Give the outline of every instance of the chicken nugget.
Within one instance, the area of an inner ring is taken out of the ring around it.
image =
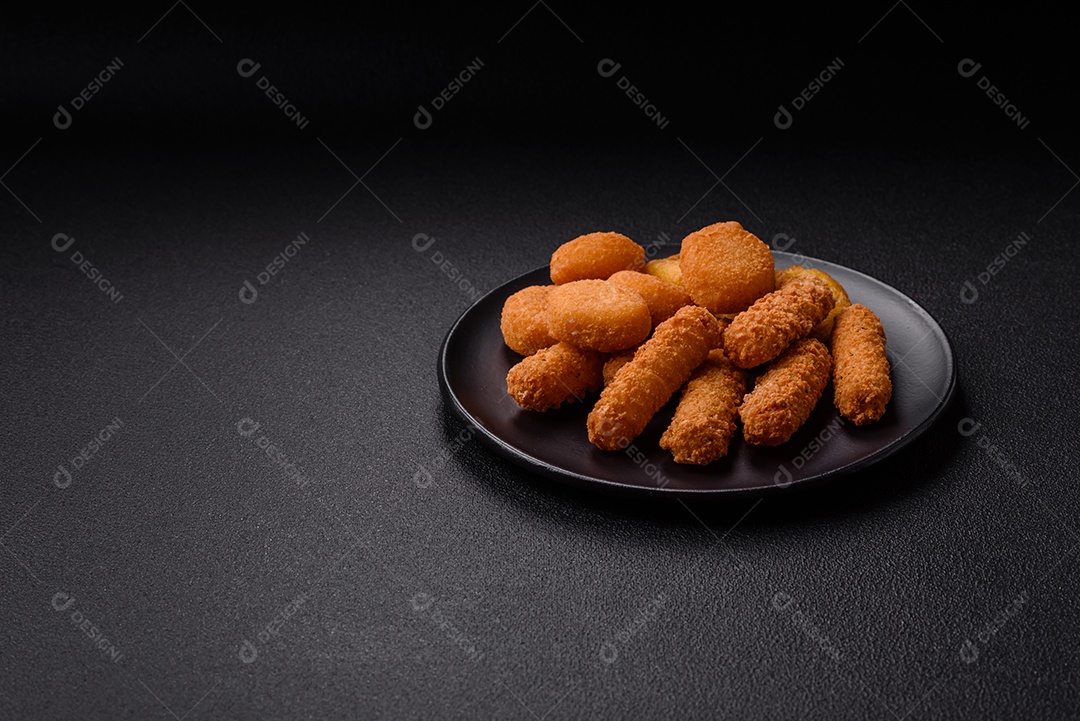
[[[506,378],[508,394],[523,408],[536,411],[544,411],[558,407],[564,403],[583,398],[586,394],[599,388],[601,383],[603,362],[598,352],[579,349],[565,342],[559,342],[524,359],[510,369]]]
[[[750,368],[774,359],[795,340],[804,336],[828,314],[835,301],[832,293],[827,285],[817,277],[807,276],[793,279],[777,290],[764,296],[735,318],[724,332],[724,349],[737,367]]]
[[[864,305],[854,304],[843,310],[836,318],[831,337],[831,345],[834,362],[834,403],[842,416],[858,425],[865,425],[881,418],[892,394],[889,362],[885,353],[886,337],[880,319]]]
[[[541,286],[537,285],[524,288],[508,297],[502,309],[500,326],[506,345],[519,354],[528,356],[557,342],[548,331],[545,315],[548,297],[553,286]]]
[[[741,312],[762,296],[774,290],[774,263],[772,253],[767,245],[736,222],[725,222],[708,226],[688,235],[682,242],[679,262],[682,283],[696,303],[718,315]]]
[[[671,451],[677,463],[704,465],[714,462],[727,454],[730,442],[736,431],[736,420],[739,406],[746,391],[747,373],[733,365],[721,349],[710,351],[706,360],[694,372],[685,387],[671,423],[660,439],[660,447]]]
[[[655,327],[675,314],[679,308],[694,303],[684,288],[655,276],[643,272],[627,271],[619,271],[608,278],[608,282],[628,288],[639,293],[648,305],[653,326]]]
[[[786,442],[807,419],[821,396],[829,380],[832,363],[828,349],[818,339],[804,338],[797,341],[778,358],[757,381],[753,390],[745,396],[739,410],[745,439],[753,445],[773,446]]]
[[[825,318],[812,329],[808,335],[828,344],[835,319],[840,312],[851,304],[850,300],[843,286],[831,276],[820,269],[803,267],[795,265],[775,272],[776,285],[778,289],[795,278],[809,275],[818,277],[828,285],[833,294],[835,303],[832,309]]]
[[[549,295],[545,316],[548,330],[555,339],[568,342],[580,348],[605,352],[614,352],[626,349],[644,340],[652,328],[651,318],[647,303],[637,292],[603,280],[579,280],[554,287]]]
[[[626,236],[615,232],[596,232],[580,236],[562,245],[553,253],[550,263],[550,275],[553,283],[559,284],[586,279],[606,279],[616,272],[623,270],[642,270],[645,265],[645,249]]]
[[[647,262],[644,270],[647,273],[680,286],[682,285],[681,275],[681,271],[679,263],[679,253],[665,258],[654,259]]]
[[[621,369],[605,389],[586,420],[589,441],[603,450],[616,450],[624,447],[640,434],[652,417],[686,381],[694,370],[721,341],[717,320],[706,309],[696,306],[686,306],[677,311],[674,316],[657,327],[652,337],[639,348],[632,360]]]

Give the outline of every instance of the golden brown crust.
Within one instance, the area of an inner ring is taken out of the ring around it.
[[[774,290],[774,264],[771,252],[767,245],[736,222],[725,222],[708,226],[688,235],[682,242],[679,262],[682,283],[696,303],[717,314],[737,313],[747,308],[761,296]]]
[[[602,378],[602,361],[599,353],[579,349],[567,343],[560,342],[524,359],[509,370],[506,380],[508,393],[521,407],[529,410],[544,411],[558,407],[564,403],[583,398],[586,394],[599,388]]]
[[[619,271],[608,278],[609,282],[633,290],[641,295],[648,305],[653,327],[672,317],[679,308],[694,303],[689,294],[684,288],[655,276],[641,272],[629,271]]]
[[[641,270],[645,265],[645,249],[626,236],[615,232],[596,232],[580,236],[562,245],[553,253],[550,263],[550,275],[553,283],[559,284],[586,279],[606,279],[616,272],[623,270]]]
[[[885,352],[886,337],[879,318],[864,305],[855,304],[846,308],[836,317],[831,338],[834,366],[834,403],[842,416],[858,425],[863,425],[879,420],[884,413],[892,393],[889,362]]]
[[[797,277],[815,276],[824,281],[829,287],[833,294],[835,303],[833,307],[821,322],[820,322],[810,331],[808,335],[817,339],[828,345],[835,318],[843,309],[852,304],[843,286],[834,278],[820,269],[810,268],[795,265],[776,272],[775,276],[777,289]]]
[[[558,342],[548,331],[545,315],[549,294],[553,286],[541,286],[537,285],[524,288],[510,296],[504,304],[501,315],[500,326],[506,345],[519,354],[529,356]]]
[[[644,340],[648,335],[652,327],[648,305],[642,297],[634,291],[603,280],[580,280],[554,287],[549,295],[545,316],[548,330],[554,338],[571,343],[577,347],[604,352],[614,352],[626,349]]]
[[[657,327],[652,337],[639,348],[633,359],[616,374],[610,385],[605,388],[587,420],[589,441],[603,450],[615,450],[624,447],[639,435],[652,417],[686,381],[692,372],[721,341],[716,319],[706,310],[697,306],[683,307],[670,319]]]
[[[831,360],[828,350],[820,341],[812,338],[805,338],[797,341],[782,354],[757,381],[752,392],[745,396],[739,411],[743,424],[744,437],[750,444],[771,446],[786,442],[808,418],[828,383],[831,369]]]
[[[635,353],[638,347],[634,347],[613,355],[605,361],[603,369],[603,381],[605,386],[610,384],[619,370],[633,359]]]
[[[676,463],[706,465],[727,455],[730,442],[736,431],[736,420],[738,409],[746,390],[746,372],[733,365],[721,349],[710,351],[707,359],[700,365],[686,385],[671,423],[660,439],[660,446],[672,452]]]
[[[829,313],[834,303],[834,297],[828,286],[818,278],[808,276],[793,279],[777,290],[763,297],[735,318],[724,332],[724,347],[730,359],[740,368],[751,368],[776,358],[794,341],[804,336]]]

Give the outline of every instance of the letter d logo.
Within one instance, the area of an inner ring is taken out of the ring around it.
[[[58,107],[57,111],[54,115],[53,122],[56,127],[61,130],[65,130],[70,127],[72,121],[72,117],[62,103]]]
[[[246,279],[243,286],[239,292],[239,298],[242,303],[247,304],[252,304],[257,301],[258,292],[256,288]]]
[[[51,603],[53,608],[58,612],[65,611],[75,603],[75,598],[64,592],[57,592],[53,597]]]
[[[57,233],[52,237],[51,245],[56,252],[65,252],[75,241],[75,239],[63,233]]]
[[[960,298],[962,303],[969,304],[976,302],[979,296],[979,290],[968,280],[965,281],[960,290]]]
[[[424,130],[430,127],[432,123],[432,117],[430,113],[423,104],[418,106],[418,110],[414,117],[414,125],[419,129]]]
[[[600,61],[597,66],[597,72],[601,77],[608,78],[615,74],[621,67],[621,64],[609,58],[605,58]]]
[[[774,117],[774,123],[778,129],[785,130],[790,128],[793,123],[793,117],[782,103],[779,107],[777,112]]]
[[[967,78],[972,77],[981,67],[981,63],[976,63],[973,59],[967,58],[960,61],[957,67],[957,71],[962,77]]]
[[[240,76],[246,78],[250,77],[261,68],[261,64],[256,62],[248,58],[246,58],[239,61],[237,65],[237,71]]]
[[[248,640],[245,638],[239,649],[238,656],[242,663],[249,664],[253,663],[258,658],[258,651],[254,645]]]
[[[59,464],[57,472],[54,474],[53,481],[54,485],[61,489],[65,489],[71,485],[72,477],[70,473],[63,464]]]

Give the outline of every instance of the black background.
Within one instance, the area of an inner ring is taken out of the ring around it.
[[[729,7],[577,8],[550,3],[497,9],[384,7],[358,13],[304,6],[236,11],[179,3],[117,15],[23,10],[0,28],[4,119],[0,309],[4,325],[0,626],[0,715],[6,718],[653,717],[825,718],[1070,717],[1080,701],[1077,673],[1075,404],[1077,174],[1074,32],[1066,17],[1036,8],[940,10],[907,3],[840,10]],[[916,299],[951,338],[960,371],[956,401],[920,441],[874,469],[817,490],[722,504],[629,501],[562,488],[491,455],[442,404],[434,371],[439,343],[473,296],[545,263],[556,245],[589,230],[620,230],[647,246],[731,218],[768,240],[786,233],[797,251],[864,271]],[[61,131],[51,118],[117,56],[124,66]],[[421,131],[412,117],[476,57],[485,65]],[[301,488],[236,428],[247,417],[308,476]],[[837,57],[845,66],[781,131],[772,118]],[[115,417],[124,425],[61,489],[52,480]],[[254,85],[265,74],[311,122],[301,131]],[[671,123],[660,130],[615,84],[626,75]],[[985,74],[1031,122],[1020,129],[976,85]],[[256,277],[302,231],[311,239],[266,285]],[[124,296],[113,303],[69,259],[76,249]],[[121,655],[115,662],[71,619],[75,611],[101,631]],[[1022,231],[1032,239],[983,283],[979,277]],[[245,279],[260,289],[255,304],[238,299]],[[235,71],[244,57],[262,64],[251,79]],[[956,72],[965,57],[983,64],[971,79]],[[64,254],[49,245],[58,232],[76,238]],[[615,78],[597,74],[603,58],[622,63]],[[973,304],[960,300],[965,280],[980,292]],[[423,253],[412,245],[420,232],[437,240]],[[246,639],[258,653],[253,663],[239,658]]]

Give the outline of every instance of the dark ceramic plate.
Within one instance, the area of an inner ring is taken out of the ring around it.
[[[924,433],[947,405],[954,391],[956,373],[952,351],[943,330],[925,310],[899,291],[865,274],[828,262],[775,251],[776,269],[797,263],[826,271],[844,286],[853,303],[865,304],[881,318],[887,337],[887,353],[892,369],[893,395],[884,417],[876,423],[859,428],[841,418],[832,404],[831,383],[807,422],[786,444],[773,448],[752,447],[741,438],[741,426],[726,458],[704,467],[677,464],[658,442],[677,405],[678,393],[654,418],[633,444],[621,451],[602,452],[587,441],[585,419],[597,396],[545,413],[522,410],[507,394],[505,380],[508,370],[522,358],[504,345],[499,325],[505,298],[526,286],[551,283],[546,266],[520,276],[487,294],[468,309],[450,329],[440,353],[438,371],[444,399],[493,450],[518,464],[564,483],[610,492],[677,496],[756,495],[797,485],[809,484],[861,470],[888,457]]]

